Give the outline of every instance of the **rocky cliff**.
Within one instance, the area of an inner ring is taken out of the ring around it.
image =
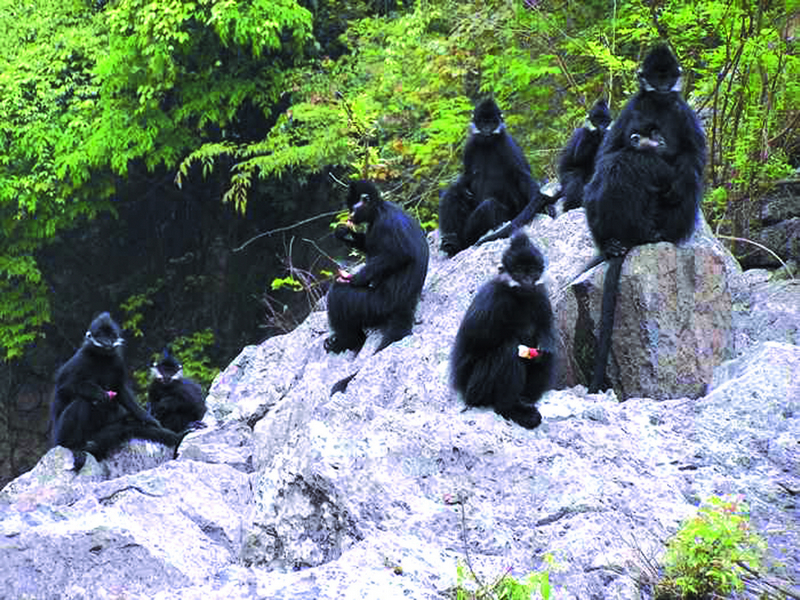
[[[664,389],[681,378],[691,383],[684,391],[620,400],[614,392],[587,396],[573,349],[578,316],[588,314],[590,330],[596,307],[562,322],[563,362],[560,386],[539,402],[544,424],[530,432],[487,411],[466,410],[447,385],[448,353],[462,315],[480,285],[495,273],[505,241],[467,250],[449,261],[434,252],[413,335],[372,356],[373,338],[359,355],[327,356],[321,345],[328,331],[324,309],[313,313],[293,332],[245,349],[217,379],[208,396],[207,428],[185,438],[176,461],[138,441],[115,458],[98,465],[91,457],[80,476],[70,472],[70,452],[53,448],[30,472],[10,483],[0,495],[0,596],[10,598],[85,598],[442,599],[455,584],[457,560],[468,557],[479,576],[489,580],[508,570],[517,576],[541,568],[548,552],[559,566],[551,574],[555,599],[639,599],[642,571],[663,553],[665,539],[710,495],[738,494],[750,504],[753,524],[768,541],[770,573],[796,587],[800,578],[800,377],[800,284],[793,282],[770,283],[765,272],[742,272],[705,231],[692,243],[693,253],[664,244],[643,248],[632,274],[674,255],[674,269],[662,268],[669,282],[638,319],[663,335],[678,321],[680,345],[707,349],[706,355],[662,361],[652,334],[637,337],[635,358],[619,356],[618,363],[651,361]],[[553,221],[540,216],[528,231],[550,260],[550,295],[560,315],[575,296],[573,281],[593,252],[580,209]],[[358,371],[345,393],[328,394],[333,382]],[[654,292],[646,281],[627,288],[631,301]]]

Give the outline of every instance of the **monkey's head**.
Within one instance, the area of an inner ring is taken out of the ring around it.
[[[487,98],[475,107],[473,114],[473,118],[470,124],[470,131],[472,135],[481,138],[489,138],[497,135],[501,135],[505,129],[505,124],[500,109],[492,98]]]
[[[545,263],[544,258],[540,251],[535,247],[526,234],[518,231],[512,235],[509,247],[504,251],[500,271],[509,287],[534,288],[544,271]]]
[[[629,140],[631,148],[640,151],[653,151],[663,153],[666,149],[666,140],[657,128],[653,128],[646,134],[635,132],[630,135]]]
[[[94,352],[110,355],[118,351],[124,343],[119,326],[114,321],[108,312],[103,312],[94,319],[85,334],[84,342],[84,346]]]
[[[588,117],[590,123],[597,129],[604,130],[609,126],[612,120],[610,111],[606,102],[604,99],[599,99],[594,105],[590,111]]]
[[[180,380],[183,376],[182,365],[171,353],[169,348],[165,348],[162,357],[159,362],[154,362],[151,368],[151,375],[157,381],[164,383],[168,383],[172,381]]]
[[[638,73],[640,87],[643,91],[664,94],[681,91],[681,78],[682,70],[677,60],[666,44],[657,44],[645,58],[641,68]]]
[[[376,217],[378,209],[382,202],[379,192],[373,183],[365,180],[359,180],[350,182],[347,203],[350,213],[350,220],[353,224],[368,223],[372,223]]]

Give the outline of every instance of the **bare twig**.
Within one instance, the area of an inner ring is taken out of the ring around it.
[[[765,251],[778,260],[787,272],[792,280],[795,279],[791,271],[783,260],[773,251],[760,243],[744,238],[734,236],[730,236],[721,234],[717,234],[717,237],[733,241],[737,241],[751,244]]]
[[[337,268],[341,268],[342,265],[337,260],[320,248],[316,241],[306,238],[302,238],[302,241],[306,242],[310,244],[318,251],[320,255],[326,258],[332,262]]]
[[[466,521],[463,497],[459,494],[458,503],[461,509],[462,540],[464,545],[464,551],[467,564],[474,579],[480,588],[484,587],[480,578],[474,570],[471,560],[468,546]]]
[[[238,252],[242,250],[251,243],[262,237],[272,235],[272,234],[290,230],[301,226],[321,218],[334,216],[341,211],[333,211],[331,212],[322,213],[287,226],[268,231],[258,234],[241,245],[233,249],[232,252]]]
[[[331,172],[327,173],[331,179],[336,183],[345,188],[348,188],[348,184],[347,184],[340,180]]]

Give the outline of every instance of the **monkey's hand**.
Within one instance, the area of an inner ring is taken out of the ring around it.
[[[109,400],[108,392],[100,385],[94,382],[85,382],[85,387],[82,387],[77,394],[95,404]]]
[[[338,224],[335,229],[334,232],[335,237],[340,241],[352,243],[355,239],[356,225],[349,220],[347,222]]]
[[[534,360],[542,357],[547,351],[535,348],[520,344],[518,347],[518,357],[530,360]]]
[[[605,258],[616,257],[624,257],[627,252],[628,252],[629,248],[621,243],[620,241],[614,238],[610,238],[604,242],[602,246],[603,254]]]
[[[353,275],[344,270],[340,269],[337,273],[336,281],[342,283],[350,283],[353,277]]]

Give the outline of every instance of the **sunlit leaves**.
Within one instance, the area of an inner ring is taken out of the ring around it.
[[[225,132],[245,101],[268,110],[284,90],[282,71],[300,57],[311,34],[311,14],[294,0],[117,0],[98,7],[94,2],[45,0],[0,0],[0,189],[0,278],[15,291],[0,297],[0,354],[15,355],[34,338],[36,329],[49,318],[46,289],[38,279],[32,253],[57,232],[108,207],[106,201],[113,193],[117,176],[126,176],[132,161],[141,161],[146,167],[175,166],[187,153],[208,139],[208,130]],[[13,302],[23,302],[24,306],[9,306]],[[19,265],[31,266],[24,273]]]

